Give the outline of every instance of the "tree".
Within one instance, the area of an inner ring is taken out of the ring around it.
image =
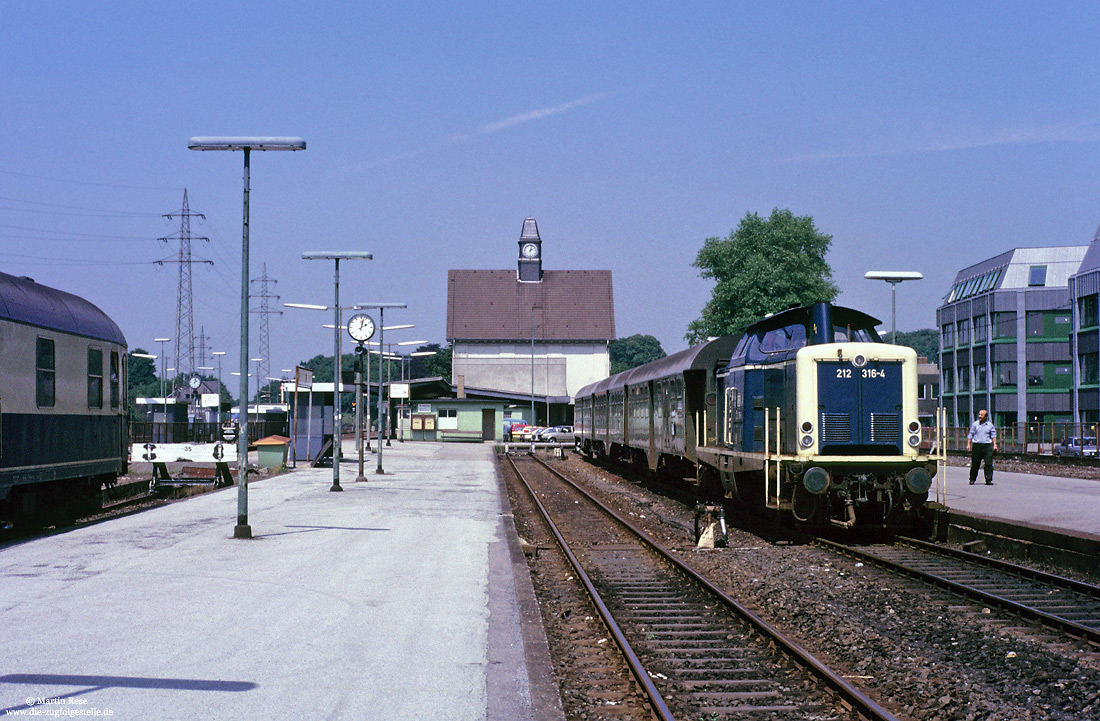
[[[418,349],[419,350],[432,350],[436,351],[435,355],[423,358],[424,363],[422,367],[422,372],[419,377],[441,377],[450,384],[452,364],[453,349],[449,344],[446,348],[442,348],[437,344],[431,344]]]
[[[896,344],[910,347],[916,350],[918,355],[925,357],[932,363],[938,363],[939,343],[939,335],[937,329],[924,329],[911,332],[898,332]],[[884,339],[888,339],[889,334],[883,334]]]
[[[707,337],[732,334],[769,313],[822,301],[833,301],[839,290],[832,280],[831,269],[824,259],[833,237],[818,232],[811,216],[796,217],[790,210],[774,209],[767,220],[754,213],[747,213],[737,228],[725,239],[714,237],[706,239],[693,264],[704,278],[713,278],[716,282],[711,299],[703,309],[701,317],[690,323],[685,338],[693,345],[705,341]]]
[[[658,359],[663,358],[667,355],[656,338],[651,335],[636,334],[631,336],[614,340],[609,344],[610,364],[610,370],[613,375]]]

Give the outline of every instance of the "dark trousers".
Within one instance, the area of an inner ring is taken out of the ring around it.
[[[971,455],[970,476],[969,480],[971,484],[975,483],[978,474],[979,466],[984,463],[984,475],[986,483],[992,483],[993,479],[993,447],[991,443],[972,443]]]

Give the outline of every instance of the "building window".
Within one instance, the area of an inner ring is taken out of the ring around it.
[[[973,318],[973,327],[974,343],[976,344],[985,342],[987,337],[987,319],[985,315],[979,316]]]
[[[1028,311],[1026,314],[1026,332],[1028,338],[1036,338],[1044,336],[1044,314],[1040,311]]]
[[[987,365],[978,365],[974,367],[974,387],[975,391],[985,391],[987,387]]]
[[[960,367],[958,370],[958,393],[968,393],[970,390],[970,367]]]
[[[1100,297],[1094,294],[1078,299],[1080,327],[1084,328],[1093,327],[1100,325]]]
[[[437,413],[438,417],[438,430],[458,430],[458,422],[457,409],[438,409]]]
[[[966,346],[970,344],[970,321],[967,319],[958,320],[958,346]]]
[[[1081,373],[1080,382],[1083,385],[1097,384],[1100,380],[1100,374],[1098,374],[1098,368],[1100,368],[1100,357],[1095,353],[1079,354],[1080,375]]]
[[[1045,286],[1047,266],[1045,265],[1036,265],[1030,266],[1028,287],[1040,287]]]
[[[944,349],[954,347],[954,328],[953,324],[949,323],[942,326],[942,341]]]
[[[120,357],[118,351],[112,351],[110,355],[110,401],[112,410],[119,408],[120,398]]]
[[[101,349],[89,348],[87,355],[87,396],[89,408],[103,408],[103,354]]]
[[[928,397],[928,388],[931,387],[927,384],[918,384],[918,400],[926,400]]]
[[[1016,322],[1016,312],[999,312],[994,315],[994,338],[1013,339],[1017,337]]]
[[[1017,387],[1017,366],[1016,362],[1000,362],[996,364],[997,384],[998,387]]]
[[[1044,386],[1044,370],[1042,362],[1027,362],[1027,382],[1029,388],[1040,387]]]
[[[55,407],[55,347],[53,339],[38,338],[36,345],[36,403],[38,407]]]

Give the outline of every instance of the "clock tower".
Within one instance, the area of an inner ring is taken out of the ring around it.
[[[541,240],[539,236],[535,219],[530,217],[524,220],[520,237],[518,242],[519,246],[518,269],[518,280],[522,282],[540,282],[543,276],[542,269]]]

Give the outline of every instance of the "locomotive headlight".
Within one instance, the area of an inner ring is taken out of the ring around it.
[[[803,421],[800,427],[802,432],[807,434],[812,432],[813,426],[812,421],[807,420]]]
[[[802,482],[807,491],[818,496],[828,489],[831,481],[829,473],[825,469],[818,467],[812,467],[806,471],[802,478]]]
[[[908,425],[908,429],[910,433],[919,433],[921,426],[918,420],[911,420]]]
[[[812,446],[814,441],[813,437],[808,434],[802,436],[800,440],[800,444],[802,448],[808,448]]]
[[[907,441],[909,446],[913,448],[918,448],[921,442],[921,438],[919,434],[913,434],[908,437]]]
[[[908,490],[915,495],[922,495],[927,493],[931,485],[932,481],[931,476],[925,468],[921,467],[916,467],[907,472],[905,478],[905,483]]]
[[[852,358],[852,363],[855,367],[860,368],[866,365],[867,361],[867,357],[862,354],[857,354]]]

